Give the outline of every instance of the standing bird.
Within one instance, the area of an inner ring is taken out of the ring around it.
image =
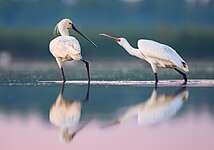
[[[186,63],[178,54],[174,49],[166,45],[150,40],[140,39],[137,44],[138,45],[138,49],[132,47],[125,38],[117,38],[110,36],[106,34],[99,34],[101,35],[109,38],[113,40],[123,47],[129,54],[135,56],[139,58],[147,61],[151,66],[155,76],[155,85],[157,85],[158,81],[157,73],[157,69],[158,67],[167,68],[172,68],[182,75],[184,79],[184,83],[182,84],[186,84],[187,82],[187,78],[185,73],[183,72],[189,72],[188,66]]]
[[[55,58],[60,69],[61,69],[63,82],[65,82],[66,81],[63,69],[63,62],[75,60],[84,62],[86,66],[88,78],[89,83],[90,82],[89,63],[81,57],[81,49],[80,45],[78,41],[75,37],[69,36],[69,29],[73,29],[74,30],[89,41],[90,42],[96,47],[98,47],[90,40],[76,28],[70,19],[62,19],[56,26],[54,31],[57,32],[59,32],[61,36],[59,36],[52,40],[49,45],[50,51]]]

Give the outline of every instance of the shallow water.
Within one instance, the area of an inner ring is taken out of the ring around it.
[[[152,71],[151,66],[147,63],[143,61],[138,59],[131,60],[113,60],[89,60],[90,64],[90,72],[92,80],[136,80],[143,81],[154,80],[154,75]],[[0,83],[34,83],[38,81],[52,81],[61,80],[61,73],[54,59],[53,61],[49,62],[30,61],[22,62],[24,61],[16,62],[12,63],[2,67],[0,66],[1,71],[0,74]],[[214,62],[205,60],[197,60],[195,61],[187,61],[188,65],[189,65],[190,71],[186,76],[190,79],[214,79]],[[87,80],[86,68],[84,64],[80,62],[67,62],[64,66],[65,75],[67,80]],[[169,69],[159,69],[158,74],[159,80],[163,80],[182,79],[182,76],[173,70]]]
[[[153,85],[141,84],[122,85],[104,84],[91,84],[89,89],[88,84],[76,84],[68,83],[63,87],[61,83],[49,82],[38,82],[45,79],[49,81],[60,80],[60,75],[59,70],[55,69],[55,63],[47,66],[43,65],[39,68],[30,67],[29,71],[24,72],[23,65],[16,64],[14,68],[9,69],[0,74],[2,78],[0,84],[0,142],[1,148],[6,150],[19,149],[25,150],[30,149],[108,149],[174,149],[202,149],[211,150],[214,148],[213,144],[214,132],[214,105],[213,96],[214,90],[213,85],[206,86],[190,86],[186,87],[180,86],[159,86],[156,90]],[[152,73],[146,69],[142,75],[138,70],[142,67],[140,63],[134,68],[134,63],[121,69],[122,63],[117,63],[113,71],[105,65],[97,64],[97,66],[102,65],[102,67],[91,68],[92,80],[106,80],[117,81],[117,79],[132,81],[153,80]],[[81,79],[85,80],[84,67],[78,64],[66,65],[67,73],[66,71],[67,78],[77,80]],[[213,65],[211,64],[206,67],[195,67],[193,72],[188,75],[193,78],[200,78],[200,76],[205,76],[212,81],[213,73]],[[160,72],[160,78],[165,79],[181,79],[179,75],[166,71]],[[76,72],[69,71],[69,67],[74,68]],[[78,65],[84,69],[79,69]]]

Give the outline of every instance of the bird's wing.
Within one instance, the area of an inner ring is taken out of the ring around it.
[[[169,62],[179,67],[183,67],[182,61],[183,62],[185,62],[177,53],[175,50],[168,46],[151,40],[139,40],[138,42],[138,46],[141,52],[146,58],[150,58],[155,60],[159,62],[157,63]]]
[[[63,58],[67,56],[67,55],[71,55],[72,56],[80,54],[81,52],[80,44],[79,43],[76,39],[76,38],[68,36],[60,36],[56,38],[50,42],[50,50],[52,54],[56,57],[63,57]]]

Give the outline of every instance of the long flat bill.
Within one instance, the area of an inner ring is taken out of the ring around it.
[[[114,39],[116,37],[113,37],[109,35],[103,33],[98,35],[103,36]]]
[[[116,42],[120,42],[120,39],[118,38],[116,38],[106,34],[98,34],[100,35],[111,39]]]

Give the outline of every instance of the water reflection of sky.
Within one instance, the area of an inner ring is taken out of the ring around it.
[[[100,128],[98,123],[93,121],[89,124],[80,132],[74,138],[71,143],[67,144],[59,142],[57,134],[57,129],[44,122],[37,116],[32,116],[27,119],[22,119],[18,116],[10,118],[4,118],[7,116],[1,116],[0,126],[1,136],[1,147],[8,150],[17,149],[62,149],[89,149],[134,149],[138,150],[143,148],[148,149],[193,149],[197,150],[204,149],[210,150],[213,149],[213,125],[214,121],[210,115],[211,114],[203,113],[198,116],[192,113],[188,113],[185,117],[174,120],[169,121],[157,126],[139,126],[135,121],[131,120],[126,124],[122,126],[115,127],[104,129]]]
[[[53,85],[21,86],[1,86],[0,95],[1,95],[0,106],[0,143],[1,147],[8,150],[13,149],[71,149],[130,149],[209,149],[213,149],[212,141],[214,128],[213,111],[214,106],[212,101],[213,87],[207,87],[203,88],[199,87],[189,87],[185,89],[180,87],[159,87],[156,91],[153,87],[131,86],[112,86],[92,85],[90,89],[90,99],[81,107],[76,107],[76,103],[83,100],[87,94],[87,85],[66,85],[63,93],[61,96],[61,84]],[[68,134],[63,131],[63,135],[68,136],[76,133],[72,140],[63,140],[60,134],[61,126],[52,124],[49,119],[50,111],[59,100],[63,104],[56,109],[59,120],[69,125],[69,121],[72,120],[72,115],[76,113],[79,117],[73,125],[68,127]],[[65,114],[60,115],[59,109]],[[62,119],[67,119],[67,123]],[[121,119],[119,123],[116,120]]]

